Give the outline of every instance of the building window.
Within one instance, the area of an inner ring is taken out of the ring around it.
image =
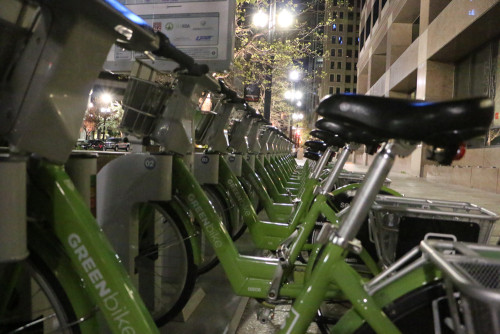
[[[358,76],[354,75],[354,83],[357,83],[357,77]]]
[[[335,49],[331,49],[330,54],[331,57],[335,57]]]
[[[333,44],[337,43],[336,42],[336,36],[334,35],[332,35],[331,42]]]
[[[359,54],[358,50],[355,50],[355,58],[358,58],[358,52]]]
[[[332,18],[335,19],[336,19],[338,14],[337,11],[333,11],[332,14]]]
[[[352,37],[348,37],[347,42],[348,45],[353,45],[353,38]]]
[[[329,94],[332,95],[334,91],[334,87],[329,87]]]
[[[338,0],[334,0],[333,3],[334,6],[338,6]]]
[[[353,20],[354,18],[354,13],[352,12],[348,12],[348,20]]]
[[[350,88],[345,88],[345,93],[350,93]]]
[[[343,56],[343,52],[342,49],[337,49],[337,55],[338,57],[342,57]]]
[[[330,64],[330,69],[335,69],[335,62],[332,61]]]
[[[332,23],[332,31],[336,31],[337,27],[338,26],[334,23],[333,25]]]
[[[334,74],[330,74],[329,79],[330,82],[334,82]]]
[[[339,74],[336,75],[337,82],[341,82],[341,75]]]
[[[350,75],[346,75],[345,78],[345,83],[351,83],[351,76]]]
[[[343,37],[341,36],[339,36],[338,39],[339,44],[343,44]]]
[[[347,27],[347,32],[353,32],[353,25],[352,24],[348,24]]]
[[[339,24],[339,31],[342,32],[343,30],[343,24]]]
[[[337,62],[337,69],[342,69],[342,62]]]
[[[351,70],[352,68],[352,63],[350,62],[346,62],[346,70]]]
[[[340,87],[336,87],[336,94],[340,94]]]
[[[346,51],[346,56],[348,57],[352,57],[352,51],[353,50],[349,49],[347,50]]]
[[[340,11],[339,14],[339,18],[342,19],[344,18],[344,12]]]

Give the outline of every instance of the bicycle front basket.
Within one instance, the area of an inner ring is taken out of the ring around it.
[[[136,62],[132,68],[131,75],[125,94],[123,104],[124,114],[120,126],[125,131],[137,137],[144,137],[150,135],[154,129],[156,122],[163,110],[166,102],[171,93],[171,89],[155,81],[158,73],[154,68],[144,63]]]

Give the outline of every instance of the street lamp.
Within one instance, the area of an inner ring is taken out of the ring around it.
[[[101,107],[99,109],[104,118],[103,131],[103,137],[102,135],[103,140],[105,139],[106,131],[106,123],[111,114],[111,107],[113,100],[113,96],[109,93],[103,93],[99,95],[98,99],[98,103]]]
[[[293,70],[291,71],[290,71],[289,75],[289,79],[294,82],[298,81],[300,77],[300,72],[297,70]]]
[[[284,9],[280,11],[278,15],[276,15],[276,0],[271,0],[269,8],[269,15],[259,10],[253,17],[252,23],[258,27],[265,27],[267,22],[269,30],[267,39],[270,44],[274,41],[274,34],[276,29],[276,25],[281,28],[286,28],[292,26],[294,16],[291,11]],[[270,74],[266,75],[266,80],[264,100],[264,119],[270,120],[271,99],[272,91],[272,66],[269,68]],[[270,62],[273,62],[272,58]]]

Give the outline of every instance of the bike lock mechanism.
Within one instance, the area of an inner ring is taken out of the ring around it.
[[[5,155],[0,157],[0,189],[1,193],[0,206],[0,263],[18,261],[25,259],[28,255],[27,243],[26,202],[26,161],[24,158]]]
[[[72,153],[68,161],[66,162],[65,167],[66,172],[73,182],[76,188],[82,196],[85,203],[91,210],[94,215],[96,214],[96,185],[97,163],[97,153]]]

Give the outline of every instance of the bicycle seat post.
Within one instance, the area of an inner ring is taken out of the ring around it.
[[[352,202],[348,213],[342,221],[338,233],[333,242],[341,246],[345,247],[350,240],[354,239],[359,230],[373,203],[393,165],[396,156],[406,157],[415,149],[416,145],[404,141],[396,140],[387,142],[378,154],[369,169],[363,182]]]
[[[328,147],[327,149],[316,164],[314,169],[312,173],[311,174],[310,178],[317,179],[320,177],[321,173],[327,164],[334,150],[332,147]]]
[[[338,157],[336,162],[333,168],[328,177],[321,186],[320,191],[321,194],[325,195],[331,191],[332,191],[334,186],[340,175],[344,166],[348,159],[350,154],[354,151],[358,149],[359,145],[354,143],[350,143],[343,148],[342,153]]]

